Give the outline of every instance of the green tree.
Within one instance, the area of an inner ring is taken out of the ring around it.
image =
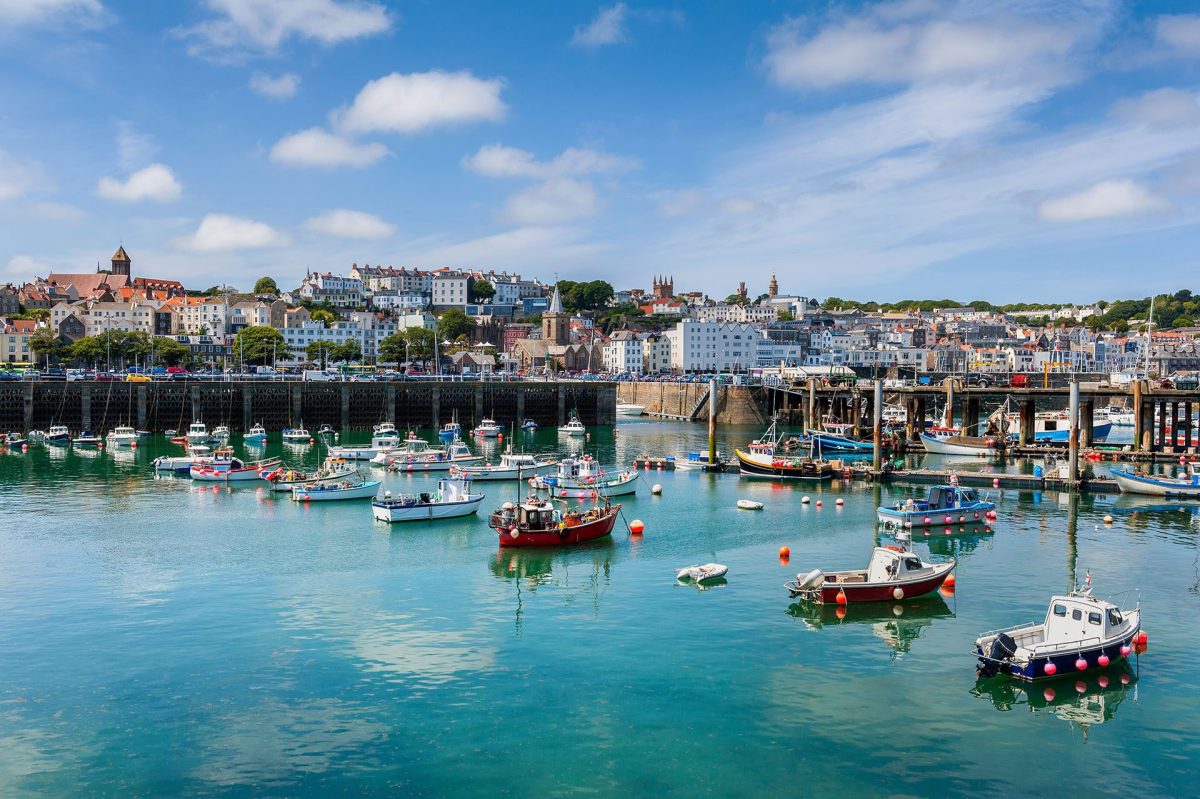
[[[411,327],[404,330],[402,334],[408,343],[408,357],[426,364],[434,356],[437,339],[436,332],[425,327]]]
[[[154,337],[152,356],[157,363],[174,366],[179,365],[187,360],[190,355],[190,350],[187,346],[172,338],[166,337]]]
[[[83,336],[69,345],[66,351],[66,357],[78,364],[97,365],[106,358],[106,350],[97,337]]]
[[[1181,314],[1173,319],[1171,326],[1176,328],[1187,327],[1191,327],[1195,326],[1195,322],[1194,318],[1185,314]]]
[[[66,356],[68,347],[63,340],[53,333],[49,327],[39,327],[31,334],[28,342],[31,350],[41,360],[51,359],[56,360]]]
[[[494,298],[496,291],[495,287],[488,281],[482,279],[474,282],[471,289],[471,294],[475,302],[482,302]]]
[[[327,340],[316,340],[307,345],[305,352],[308,359],[319,364],[324,365],[333,359],[332,353],[338,345],[335,342]]]
[[[311,312],[311,317],[312,321],[321,323],[327,328],[332,324],[338,320],[337,315],[326,309],[318,309]]]
[[[445,312],[439,320],[437,334],[443,340],[453,341],[464,336],[468,336],[475,331],[476,325],[474,320],[460,309],[454,308]]]
[[[348,339],[336,345],[330,352],[329,356],[331,360],[345,363],[359,361],[362,359],[362,348],[358,341],[354,339]]]
[[[406,339],[403,331],[388,336],[381,340],[377,347],[377,363],[393,363],[398,364],[404,362],[409,354],[406,350]]]
[[[268,365],[281,356],[286,358],[289,354],[289,349],[283,334],[272,326],[250,326],[240,330],[233,342],[233,358],[247,364]]]
[[[724,303],[728,305],[739,305],[744,306],[749,305],[750,302],[748,298],[735,293],[730,295],[725,298]]]
[[[795,321],[795,315],[791,311],[787,310],[783,310],[779,312],[777,317],[778,321]]]
[[[265,276],[258,279],[254,285],[253,293],[257,295],[264,294],[279,295],[279,290],[276,281],[271,277]]]

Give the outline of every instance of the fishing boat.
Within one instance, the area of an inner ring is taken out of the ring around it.
[[[108,432],[106,437],[107,443],[111,446],[122,447],[131,446],[137,443],[139,437],[137,432],[134,428],[127,426],[119,426]]]
[[[877,601],[893,601],[921,596],[937,590],[956,566],[956,560],[935,564],[924,562],[913,552],[901,546],[889,545],[874,548],[870,562],[865,570],[824,572],[817,568],[806,574],[798,574],[795,580],[785,585],[791,597],[815,602],[836,603],[840,605]]]
[[[994,503],[980,499],[976,491],[953,485],[936,485],[929,487],[926,500],[909,499],[896,502],[893,507],[881,506],[876,509],[879,523],[909,527],[923,527],[977,521],[996,508]]]
[[[919,437],[926,450],[927,454],[944,455],[992,457],[1002,452],[1003,443],[994,437],[988,436],[982,437],[978,436],[952,435],[941,438],[920,432]]]
[[[408,458],[425,458],[432,455],[446,455],[449,450],[441,448],[434,448],[426,441],[416,437],[414,433],[410,432],[409,437],[402,442],[394,443],[392,447],[381,451],[369,459],[373,464],[386,466],[393,460]]]
[[[1070,419],[1067,411],[1048,411],[1035,413],[1034,418],[1033,441],[1066,444],[1070,439]],[[1098,413],[1099,421],[1094,416],[1091,439],[1093,443],[1104,443],[1113,428],[1113,422],[1108,416]],[[1021,418],[1014,414],[1008,418],[1007,428],[1009,435],[1015,439],[1021,435]]]
[[[98,447],[103,443],[101,438],[97,436],[90,430],[85,429],[79,435],[72,439],[72,444],[81,447]]]
[[[385,438],[399,439],[399,434],[394,423],[390,422],[382,422],[373,426],[373,437],[382,439]]]
[[[189,474],[192,480],[214,482],[245,482],[263,480],[262,472],[272,470],[280,464],[280,458],[274,458],[248,462],[233,456],[231,450],[223,449],[208,458],[197,458],[190,467]]]
[[[1185,499],[1200,499],[1200,473],[1194,463],[1188,462],[1186,476],[1176,478],[1164,475],[1139,474],[1130,470],[1113,468],[1108,470],[1116,481],[1121,492],[1125,493]]]
[[[324,482],[309,486],[297,486],[292,489],[292,499],[296,501],[327,501],[365,499],[373,499],[377,494],[382,481],[362,481],[344,480],[339,482]]]
[[[1115,427],[1133,427],[1135,420],[1134,412],[1130,409],[1122,406],[1114,405],[1110,405],[1097,411],[1097,415],[1102,417],[1110,424]]]
[[[485,438],[496,438],[502,433],[502,428],[493,419],[485,418],[474,428],[474,436]]]
[[[284,428],[282,431],[282,439],[285,444],[309,444],[313,443],[313,438],[309,431],[302,425],[296,428]]]
[[[644,406],[634,403],[617,403],[615,407],[617,416],[626,416],[639,417],[643,415],[645,411]]]
[[[585,436],[587,432],[586,428],[580,421],[576,415],[572,414],[568,422],[558,428],[558,433],[574,437],[581,437]]]
[[[213,440],[219,444],[224,444],[228,442],[231,436],[231,432],[229,426],[221,425],[214,428],[211,435]]]
[[[466,444],[460,440],[455,440],[444,450],[429,450],[424,454],[389,454],[385,456],[385,464],[392,471],[409,473],[414,472],[431,472],[448,471],[458,466],[478,463],[483,460],[483,455],[474,455]],[[372,462],[377,462],[378,456]]]
[[[353,460],[371,460],[382,453],[389,453],[398,449],[399,437],[393,427],[391,431],[377,432],[373,435],[369,446],[333,446],[329,448],[329,456],[332,457]]]
[[[68,427],[61,425],[52,425],[46,433],[44,439],[45,443],[53,445],[62,445],[69,444],[71,440],[71,436]]]
[[[529,431],[534,431],[538,429],[538,423],[534,420],[530,418],[525,418],[520,426],[522,430]]]
[[[499,464],[456,466],[451,470],[452,474],[457,473],[475,480],[523,480],[537,476],[554,468],[558,463],[554,460],[538,459],[534,455],[525,453],[515,453],[511,451],[503,453]]]
[[[338,435],[337,431],[329,424],[326,423],[321,426],[318,431],[318,436],[327,439],[336,439]]]
[[[439,433],[439,440],[445,443],[450,443],[461,437],[462,428],[460,423],[455,420],[444,424]]]
[[[978,672],[980,677],[992,677],[1001,674],[1023,681],[1034,681],[1053,678],[1057,675],[1076,675],[1122,661],[1147,640],[1140,630],[1141,615],[1135,592],[1125,592],[1121,604],[1093,597],[1090,574],[1084,586],[1065,595],[1052,597],[1043,621],[985,633],[975,640],[975,653],[979,661]],[[1120,605],[1134,601],[1134,608],[1125,608]]]
[[[826,461],[809,456],[784,454],[781,444],[783,436],[777,429],[777,420],[773,419],[766,431],[757,439],[749,443],[746,451],[735,449],[735,455],[738,460],[740,473],[744,476],[786,479],[818,480],[831,479],[833,475],[832,466]]]
[[[210,444],[211,438],[208,432],[206,425],[201,422],[193,422],[189,427],[185,437],[185,442],[188,446],[199,444]]]
[[[372,514],[375,519],[388,522],[426,521],[467,516],[476,513],[485,496],[481,493],[470,493],[470,478],[458,477],[439,479],[436,492],[424,492],[413,495],[401,495],[393,498],[388,491],[383,499],[377,499],[372,502]]]
[[[192,467],[198,459],[196,456],[190,454],[181,456],[162,456],[155,458],[152,462],[155,472],[164,472],[184,474],[189,474]]]
[[[672,458],[674,465],[674,469],[680,471],[698,471],[706,469],[713,466],[721,466],[725,461],[725,457],[722,453],[718,452],[715,462],[711,461],[707,452],[690,452],[679,458]]]
[[[551,497],[562,498],[588,498],[598,495],[615,496],[635,493],[640,474],[635,470],[608,472],[600,468],[594,458],[588,455],[577,457],[566,457],[559,462],[556,474],[536,476],[530,480],[533,487],[548,491]]]
[[[858,441],[847,436],[814,430],[807,430],[806,434],[811,440],[811,447],[818,453],[868,454],[873,452],[873,442]]]
[[[552,501],[536,496],[531,496],[518,503],[506,502],[489,517],[489,526],[497,531],[501,547],[557,546],[582,543],[610,535],[621,507],[619,504],[610,504],[607,498],[600,498],[591,509],[562,507],[557,509]]]
[[[695,585],[701,585],[708,582],[714,582],[725,577],[729,569],[725,564],[709,563],[701,565],[694,565],[676,570],[676,580],[680,582],[689,582]]]
[[[314,471],[306,472],[302,470],[286,469],[281,465],[272,470],[267,468],[260,472],[260,476],[270,483],[272,493],[290,493],[294,487],[312,486],[320,483],[341,481],[357,473],[352,463],[344,460],[329,458],[321,468]]]
[[[243,439],[244,443],[251,445],[262,445],[266,443],[268,434],[265,428],[259,423],[252,426],[248,432],[244,435]]]
[[[5,435],[2,440],[3,445],[10,449],[20,449],[29,445],[30,439],[14,432],[10,432]]]

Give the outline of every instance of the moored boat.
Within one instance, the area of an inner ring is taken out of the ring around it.
[[[123,447],[131,446],[137,443],[139,437],[137,432],[133,427],[125,426],[118,426],[109,431],[106,437],[106,441],[110,446]]]
[[[71,440],[71,436],[68,427],[61,425],[51,425],[43,438],[46,444],[59,445],[69,444]]]
[[[284,443],[296,445],[299,444],[305,445],[314,443],[313,437],[308,430],[302,426],[294,428],[284,428],[282,432],[282,439]]]
[[[551,501],[535,496],[531,496],[519,503],[506,502],[489,517],[489,526],[497,531],[501,547],[557,546],[582,543],[610,535],[621,507],[619,504],[610,504],[605,497],[590,509],[555,508]]]
[[[530,453],[516,453],[509,451],[502,454],[500,464],[487,464],[456,467],[452,471],[476,480],[522,480],[537,476],[557,466],[556,460],[540,460]]]
[[[538,429],[538,425],[536,421],[530,418],[525,418],[520,427],[522,430],[529,431],[534,431]]]
[[[1145,640],[1140,633],[1140,607],[1125,608],[1109,600],[1102,600],[1093,596],[1089,576],[1086,584],[1064,596],[1052,596],[1042,623],[1031,623],[986,633],[976,639],[974,653],[979,661],[978,672],[980,677],[991,677],[1000,674],[1024,681],[1034,681],[1081,673],[1108,666],[1126,658]],[[1134,592],[1126,592],[1125,601],[1135,598]]]
[[[485,438],[497,438],[503,430],[493,419],[485,418],[474,428],[474,435]]]
[[[190,446],[200,444],[210,444],[211,438],[205,424],[197,421],[191,424],[185,436],[185,443]]]
[[[986,517],[989,512],[995,509],[995,503],[982,500],[974,490],[962,488],[956,485],[937,485],[929,487],[926,500],[909,499],[896,502],[893,507],[881,506],[877,508],[878,521],[882,523],[910,527],[938,526],[948,524],[974,522]]]
[[[634,403],[616,403],[616,414],[619,416],[626,416],[639,417],[644,415],[645,410],[644,406]]]
[[[342,458],[352,460],[370,460],[383,453],[391,452],[397,448],[399,439],[393,428],[390,434],[386,432],[374,434],[368,446],[349,446],[345,445],[329,447],[329,457]]]
[[[81,447],[99,447],[103,442],[101,438],[97,436],[90,430],[85,429],[77,436],[70,441],[73,445]]]
[[[956,566],[956,560],[934,564],[922,561],[915,553],[900,546],[875,547],[866,570],[827,572],[815,569],[807,574],[798,574],[795,580],[785,584],[790,596],[816,602],[846,604],[875,601],[891,601],[922,596],[938,589]]]
[[[576,415],[572,414],[568,422],[558,428],[558,433],[574,437],[583,437],[587,434],[586,426],[580,421]]]
[[[392,471],[401,472],[433,472],[448,471],[457,466],[476,464],[483,460],[483,455],[474,455],[466,444],[460,440],[455,440],[444,450],[429,449],[423,453],[384,453],[372,459],[372,463],[377,463],[382,456],[384,464]]]
[[[292,499],[296,501],[327,501],[365,499],[373,499],[377,494],[382,481],[360,481],[344,480],[339,482],[320,483],[310,486],[295,486],[292,491]]]
[[[321,483],[341,481],[357,474],[355,467],[348,461],[329,458],[320,469],[310,472],[294,469],[285,469],[281,464],[272,470],[266,468],[260,472],[260,476],[269,482],[273,493],[290,493],[294,487],[312,486]]]
[[[439,440],[447,444],[452,442],[461,437],[462,428],[460,423],[456,419],[445,424],[439,432]]]
[[[983,437],[959,435],[952,435],[941,438],[922,433],[918,435],[928,454],[941,455],[975,456],[988,457],[994,456],[1002,452],[1002,442],[991,436]]]
[[[1177,478],[1164,475],[1144,475],[1129,470],[1113,468],[1109,470],[1123,493],[1176,498],[1181,499],[1200,499],[1200,475],[1194,463],[1188,463],[1187,476]]]
[[[689,582],[697,586],[723,579],[728,572],[728,568],[725,564],[711,563],[700,565],[694,565],[676,570],[676,580],[680,582]]]
[[[152,463],[156,472],[166,472],[184,474],[189,474],[193,465],[198,459],[195,455],[169,456],[164,455],[154,459]]]
[[[586,455],[577,458],[568,456],[559,462],[556,475],[539,475],[531,480],[532,486],[548,491],[552,498],[589,498],[597,495],[610,496],[625,495],[635,493],[640,475],[636,469],[625,471],[607,472],[599,467],[594,458]]]
[[[267,437],[267,432],[260,422],[252,426],[248,432],[244,435],[243,439],[244,443],[254,445],[262,445],[266,443]]]
[[[856,440],[843,435],[807,429],[806,434],[811,440],[811,447],[817,454],[831,453],[869,454],[873,452],[873,442],[868,442]]]
[[[393,497],[389,493],[382,499],[372,501],[372,514],[375,519],[388,522],[423,521],[460,517],[474,514],[485,497],[483,493],[470,493],[470,479],[461,477],[439,479],[437,491]]]
[[[263,471],[270,471],[279,465],[280,459],[274,458],[248,462],[234,456],[227,450],[222,450],[210,458],[196,458],[189,471],[191,478],[197,481],[224,482],[245,482],[261,480]]]

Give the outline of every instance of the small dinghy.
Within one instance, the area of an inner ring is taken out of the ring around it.
[[[764,503],[751,500],[743,499],[737,501],[736,505],[738,509],[747,510],[760,510],[764,508]]]
[[[1186,475],[1176,478],[1165,475],[1146,475],[1127,470],[1114,468],[1109,470],[1117,482],[1121,492],[1126,493],[1194,500],[1200,498],[1200,473],[1194,463],[1188,463]]]
[[[364,499],[374,499],[378,491],[381,481],[370,481],[354,482],[348,480],[338,483],[321,483],[311,486],[297,486],[292,489],[292,500],[305,502],[318,501],[330,501]]]
[[[1123,597],[1133,601],[1133,607],[1126,609],[1110,600],[1101,600],[1093,597],[1090,574],[1085,585],[1065,595],[1052,597],[1042,623],[1031,623],[986,633],[976,639],[974,653],[979,660],[978,677],[987,678],[1002,674],[1023,681],[1037,681],[1061,675],[1078,674],[1118,662],[1146,645],[1146,635],[1140,632],[1140,609],[1134,592],[1126,592]]]
[[[702,565],[694,565],[677,570],[675,579],[680,582],[690,582],[695,585],[699,585],[725,577],[729,569],[725,564],[709,563]]]

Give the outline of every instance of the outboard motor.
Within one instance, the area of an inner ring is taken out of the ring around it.
[[[979,677],[993,677],[1000,671],[1000,663],[1008,660],[1015,654],[1017,646],[1011,636],[1000,632],[993,641],[987,654],[987,659],[980,659]]]

